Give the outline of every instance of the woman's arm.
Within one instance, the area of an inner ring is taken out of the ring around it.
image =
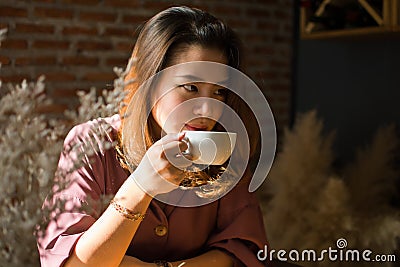
[[[113,207],[109,206],[99,218],[80,238],[76,244],[73,253],[69,258],[65,265],[66,267],[77,266],[118,266],[122,260],[129,245],[139,226],[140,221],[135,221],[129,220],[124,217],[117,211]],[[145,214],[152,198],[141,190],[133,179],[127,179],[115,197],[120,205],[140,213]]]
[[[166,155],[171,153],[174,155],[180,151],[180,145],[186,146],[182,141],[184,133],[166,135],[152,146],[151,146],[134,172],[124,183],[118,191],[114,199],[123,207],[138,213],[145,214],[153,197],[148,194],[155,195],[168,192],[176,188],[183,178],[183,172],[169,162]],[[109,267],[118,266],[122,261],[125,255],[126,251],[140,224],[140,220],[131,220],[126,218],[110,205],[96,221],[78,240],[75,246],[72,254],[68,259],[65,265],[66,267],[85,266],[105,266]],[[139,187],[138,182],[142,186],[146,186],[149,194],[145,192]]]
[[[197,267],[212,266],[225,267],[229,267],[233,266],[233,261],[231,257],[225,253],[219,250],[211,250],[201,255],[186,260],[174,262],[172,262],[172,266],[175,267]]]
[[[186,260],[171,262],[172,266],[170,267],[201,267],[208,266],[225,267],[229,267],[233,266],[233,262],[232,258],[225,253],[219,250],[212,250],[200,255]],[[143,262],[133,257],[125,256],[119,267],[156,267],[156,264]]]

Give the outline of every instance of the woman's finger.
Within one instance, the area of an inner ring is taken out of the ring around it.
[[[174,141],[166,144],[162,146],[163,152],[162,152],[165,159],[167,160],[174,166],[181,169],[190,166],[192,163],[190,159],[190,155],[187,155],[183,156],[182,151],[186,150],[187,148],[187,144],[181,141]]]
[[[183,151],[187,150],[188,149],[188,145],[186,142],[180,141],[171,141],[171,142],[164,144],[161,145],[162,150],[163,152],[172,151],[171,153],[173,152],[176,154],[181,154],[182,156]]]
[[[168,134],[160,139],[154,144],[161,145],[165,145],[171,142],[176,141],[180,141],[184,138],[185,134],[185,132],[179,132],[181,133]]]

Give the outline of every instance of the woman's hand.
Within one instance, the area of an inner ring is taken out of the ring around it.
[[[134,257],[128,256],[124,256],[124,257],[119,267],[155,267],[155,264],[144,262]]]
[[[169,192],[177,188],[184,177],[183,169],[191,165],[191,161],[182,155],[181,151],[187,149],[186,143],[182,141],[186,133],[179,133],[177,134],[168,134],[151,146],[148,150],[137,168],[131,175],[131,176],[144,191],[152,196]]]

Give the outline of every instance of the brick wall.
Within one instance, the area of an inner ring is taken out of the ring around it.
[[[54,100],[54,105],[47,108],[46,112],[60,114],[66,108],[75,106],[77,98],[76,90],[87,90],[93,86],[99,89],[111,89],[114,77],[113,66],[125,67],[135,40],[135,33],[139,25],[160,10],[173,5],[183,4],[202,8],[224,20],[239,33],[244,43],[246,56],[245,60],[246,72],[265,93],[273,111],[279,128],[288,124],[290,111],[290,89],[293,17],[292,0],[250,0],[165,1],[121,0],[0,0],[0,28],[8,27],[8,36],[0,48],[0,61],[2,65],[0,76],[3,82],[19,83],[25,78],[33,80],[43,73],[46,77],[46,84],[49,96]]]

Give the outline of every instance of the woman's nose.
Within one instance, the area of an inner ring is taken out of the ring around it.
[[[193,113],[196,115],[208,117],[212,117],[213,109],[213,104],[214,106],[213,99],[212,99],[205,97],[203,97],[196,100],[193,110]]]

